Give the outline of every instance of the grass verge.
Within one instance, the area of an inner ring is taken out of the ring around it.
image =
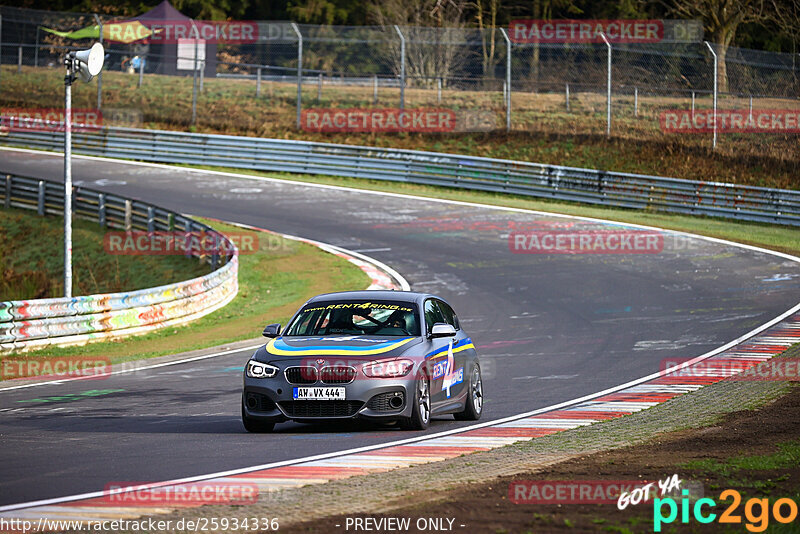
[[[93,343],[83,346],[44,349],[13,357],[103,356],[115,363],[193,350],[256,337],[267,323],[276,322],[284,323],[304,301],[316,294],[344,290],[363,289],[370,284],[366,274],[345,259],[322,251],[314,246],[270,234],[269,247],[261,246],[254,253],[240,256],[239,281],[239,293],[231,303],[214,313],[184,326],[159,330],[145,335],[112,341]],[[238,232],[238,228],[222,223],[199,219],[222,232]]]
[[[565,112],[563,94],[513,92],[512,132],[424,134],[416,133],[321,133],[298,131],[295,124],[296,85],[289,83],[263,82],[262,97],[255,98],[255,80],[206,79],[197,101],[197,124],[191,125],[192,77],[145,75],[143,87],[137,87],[138,77],[107,69],[103,74],[103,123],[112,125],[126,113],[114,113],[114,109],[141,112],[141,127],[199,132],[280,138],[437,151],[628,172],[786,188],[800,188],[797,172],[798,137],[794,135],[754,134],[720,134],[717,151],[710,151],[710,134],[663,134],[658,117],[664,109],[689,109],[689,99],[641,96],[638,115],[633,114],[633,102],[629,95],[616,95],[611,140],[605,137],[605,100],[600,94],[574,93],[570,112]],[[61,76],[53,69],[24,66],[18,74],[15,65],[2,66],[3,85],[0,92],[1,106],[21,108],[61,108]],[[457,112],[481,110],[494,114],[497,128],[503,126],[504,109],[499,91],[445,91],[440,105],[435,89],[409,87],[406,91],[406,108],[445,107]],[[398,89],[381,88],[377,104],[372,101],[372,87],[323,86],[321,98],[317,98],[317,88],[309,84],[303,90],[303,108],[385,108],[399,105]],[[73,108],[93,109],[97,103],[95,83],[73,86]],[[785,109],[787,101],[765,99],[755,102],[758,109]],[[720,97],[720,109],[742,108],[742,102]],[[710,109],[711,99],[703,96],[697,102],[698,109]]]

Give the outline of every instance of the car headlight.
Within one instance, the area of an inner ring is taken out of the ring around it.
[[[372,378],[395,378],[405,376],[410,372],[414,364],[411,360],[405,359],[396,359],[394,360],[384,360],[372,362],[365,364],[362,369],[365,375]]]
[[[275,376],[279,370],[277,367],[254,360],[249,360],[246,367],[246,376],[253,378],[269,378]]]

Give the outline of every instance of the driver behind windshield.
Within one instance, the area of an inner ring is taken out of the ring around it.
[[[355,324],[358,321],[363,321],[365,317],[353,310],[343,310],[333,310],[331,314],[331,318],[326,329],[326,334],[359,334],[364,333],[364,329]]]
[[[285,335],[353,335],[414,336],[419,335],[419,324],[416,311],[407,304],[398,309],[399,304],[387,303],[339,303],[335,304],[315,303],[302,311],[287,329]]]

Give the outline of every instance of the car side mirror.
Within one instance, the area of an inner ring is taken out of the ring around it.
[[[431,332],[428,337],[432,339],[436,338],[453,337],[456,335],[456,329],[452,325],[444,323],[437,323],[432,326]]]
[[[262,336],[269,338],[274,338],[280,335],[281,328],[281,324],[277,323],[269,324],[263,329]]]

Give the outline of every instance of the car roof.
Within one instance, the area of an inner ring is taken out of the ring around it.
[[[380,300],[410,302],[421,302],[425,299],[430,297],[445,300],[433,294],[408,291],[380,290],[364,290],[360,291],[351,291],[337,292],[318,295],[308,300],[307,303],[335,300]]]

